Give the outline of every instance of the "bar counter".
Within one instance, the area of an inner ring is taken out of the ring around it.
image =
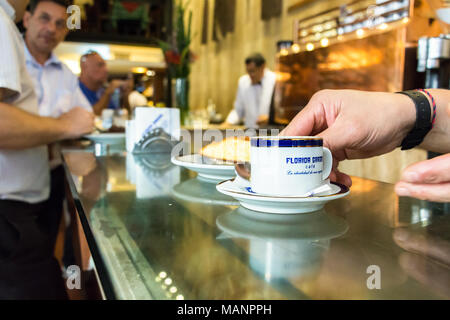
[[[450,298],[449,280],[450,272],[448,266],[436,263],[420,254],[409,253],[397,245],[393,235],[399,227],[405,227],[413,245],[419,239],[428,241],[430,252],[449,253],[450,239],[450,215],[443,214],[442,206],[424,201],[397,197],[391,184],[353,177],[353,184],[347,197],[330,202],[319,212],[297,215],[278,215],[253,212],[240,207],[235,200],[217,192],[214,183],[198,179],[195,173],[171,164],[169,154],[134,156],[119,148],[109,150],[107,154],[95,156],[92,147],[65,149],[63,154],[69,189],[69,207],[75,208],[92,255],[101,288],[106,299],[433,299]],[[432,247],[436,243],[447,247],[447,251]]]

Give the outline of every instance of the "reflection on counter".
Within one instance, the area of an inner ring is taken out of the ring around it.
[[[295,215],[276,215],[257,212],[240,207],[240,208],[219,216],[216,221],[218,228],[224,232],[219,239],[231,238],[244,239],[249,240],[249,261],[250,267],[267,281],[286,279],[304,280],[317,274],[320,268],[323,257],[329,248],[330,240],[342,236],[348,230],[348,226],[344,219],[327,214],[325,210],[322,210],[307,214]]]
[[[136,185],[136,195],[137,199],[142,199],[159,197],[168,193],[172,187],[180,182],[180,168],[176,166],[172,166],[170,162],[170,153],[154,153],[156,154],[139,155],[127,154],[126,160],[127,166],[127,178],[132,184]]]
[[[240,203],[231,197],[224,195],[218,192],[215,187],[216,183],[215,181],[211,181],[205,180],[198,176],[196,178],[190,179],[174,186],[172,190],[174,197],[183,201],[200,203],[208,205],[213,205],[236,206]]]

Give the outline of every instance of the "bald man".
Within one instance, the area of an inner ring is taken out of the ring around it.
[[[118,109],[122,106],[116,104],[116,102],[111,100],[111,96],[117,88],[121,88],[121,93],[127,97],[129,93],[128,90],[123,90],[122,87],[125,87],[125,82],[121,80],[112,80],[106,89],[105,84],[108,78],[108,69],[105,61],[96,51],[90,51],[83,55],[80,60],[80,65],[81,71],[79,79],[79,85],[86,98],[90,103],[94,111],[97,115],[101,114],[103,109],[107,108],[112,109]],[[123,107],[128,108],[128,99],[123,99]]]

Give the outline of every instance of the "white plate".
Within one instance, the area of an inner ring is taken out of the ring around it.
[[[239,184],[234,182],[234,178],[220,183],[216,187],[218,191],[226,195],[231,196],[240,202],[242,206],[251,210],[269,213],[286,214],[293,214],[310,212],[319,210],[323,208],[326,202],[344,197],[350,192],[348,187],[332,182],[332,190],[324,193],[309,197],[285,197],[261,195],[250,192],[250,186],[242,185],[242,180]]]
[[[226,180],[235,177],[235,170],[233,164],[209,163],[211,160],[205,159],[202,155],[198,154],[191,154],[193,155],[178,156],[174,157],[173,156],[171,160],[173,164],[184,167],[190,170],[197,172],[199,176],[216,182]]]
[[[176,185],[173,187],[172,192],[175,197],[185,201],[200,203],[211,205],[238,206],[240,203],[233,198],[220,193],[215,189],[215,184],[216,183],[212,184],[197,178],[193,178]]]
[[[85,135],[84,137],[96,143],[99,143],[109,145],[113,145],[118,144],[125,143],[125,133],[92,133],[94,134]]]

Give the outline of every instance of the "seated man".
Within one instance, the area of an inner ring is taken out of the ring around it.
[[[110,84],[105,88],[108,76],[108,69],[105,61],[96,51],[89,51],[81,57],[80,62],[81,73],[79,79],[79,86],[94,110],[95,114],[100,115],[103,109],[118,109],[122,107],[129,109],[128,102],[128,92],[121,90],[122,96],[120,99],[111,99],[116,89],[122,89],[121,87],[125,84],[123,80],[112,80]]]

